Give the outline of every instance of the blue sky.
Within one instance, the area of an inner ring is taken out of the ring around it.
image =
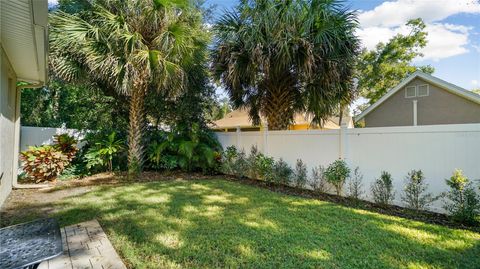
[[[421,18],[426,22],[429,42],[427,46],[423,51],[424,57],[415,60],[415,64],[421,65],[429,64],[435,67],[435,76],[466,89],[480,88],[480,1],[476,0],[392,0],[388,1],[374,0],[352,0],[344,2],[351,8],[358,11],[361,28],[358,32],[364,46],[371,49],[380,41],[384,42],[397,33],[407,33],[404,24],[411,18]],[[231,9],[239,2],[235,0],[207,0],[206,4],[217,5],[216,17],[225,9]]]

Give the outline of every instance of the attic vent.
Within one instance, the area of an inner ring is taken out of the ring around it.
[[[429,85],[427,84],[423,85],[419,85],[417,86],[418,88],[418,97],[422,97],[430,95],[429,94]]]
[[[414,86],[408,86],[407,88],[406,86],[405,93],[405,97],[408,98],[412,98],[416,97],[416,87]]]

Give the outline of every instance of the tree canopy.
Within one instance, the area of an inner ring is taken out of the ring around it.
[[[241,2],[235,10],[225,13],[214,26],[216,35],[212,53],[212,71],[216,79],[222,83],[232,101],[234,108],[244,107],[249,109],[249,115],[255,124],[260,124],[260,116],[266,116],[270,130],[286,129],[293,120],[295,112],[305,112],[312,116],[312,123],[321,124],[337,109],[340,103],[350,103],[355,95],[352,78],[354,65],[360,43],[354,33],[358,25],[355,13],[347,10],[340,0],[322,1],[318,0],[306,1],[297,0],[287,1],[270,0],[252,1],[246,0]]]
[[[50,18],[51,30],[50,44],[53,57],[50,58],[51,67],[56,76],[68,81],[85,81],[113,89],[119,93],[129,96],[129,171],[136,173],[141,170],[143,159],[142,135],[146,126],[145,115],[145,97],[150,90],[156,90],[166,94],[175,94],[185,89],[189,83],[185,70],[204,62],[205,53],[197,53],[205,49],[208,42],[208,32],[204,30],[200,11],[188,1],[136,1],[102,0],[93,3],[91,12],[81,12],[72,14],[61,11],[54,12]]]
[[[374,50],[363,50],[359,58],[356,70],[357,72],[356,76],[358,80],[358,88],[362,96],[368,99],[370,104],[374,103],[390,89],[397,85],[403,79],[418,69],[426,73],[431,74],[435,71],[431,65],[417,66],[411,63],[417,57],[423,56],[420,50],[425,47],[427,43],[425,25],[421,18],[409,20],[406,25],[411,31],[406,35],[398,34],[393,37],[386,43],[379,43]]]

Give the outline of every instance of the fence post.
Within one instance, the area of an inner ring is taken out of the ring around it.
[[[241,139],[241,130],[240,126],[237,126],[236,129],[236,147],[238,151],[242,150],[240,149]]]
[[[268,122],[265,122],[263,129],[263,151],[264,155],[268,155]]]
[[[347,142],[348,144],[347,137],[347,124],[346,122],[342,122],[342,123],[339,130],[339,159],[346,160],[347,158]]]

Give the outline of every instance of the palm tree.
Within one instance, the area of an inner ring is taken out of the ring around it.
[[[305,112],[312,117],[312,124],[322,124],[338,107],[340,103],[347,104],[353,100],[355,93],[352,78],[352,72],[360,41],[354,34],[358,25],[355,12],[348,11],[338,0],[290,0],[286,1],[276,0],[243,0],[236,10],[224,14],[214,27],[216,37],[213,49],[212,73],[224,86],[236,108],[243,107],[249,109],[249,115],[255,124],[260,124],[260,116],[266,116],[269,128],[274,130],[286,129],[293,120],[295,112]]]
[[[204,30],[200,11],[188,1],[173,1],[97,0],[89,11],[70,14],[60,11],[55,12],[50,19],[51,68],[56,76],[69,81],[79,81],[85,83],[94,83],[101,87],[111,87],[119,93],[129,96],[129,115],[128,152],[129,172],[136,174],[141,170],[144,152],[142,137],[146,124],[144,109],[146,93],[150,90],[157,90],[169,93],[174,93],[185,88],[186,80],[185,70],[196,63],[199,49],[204,49],[208,41],[207,31]]]

